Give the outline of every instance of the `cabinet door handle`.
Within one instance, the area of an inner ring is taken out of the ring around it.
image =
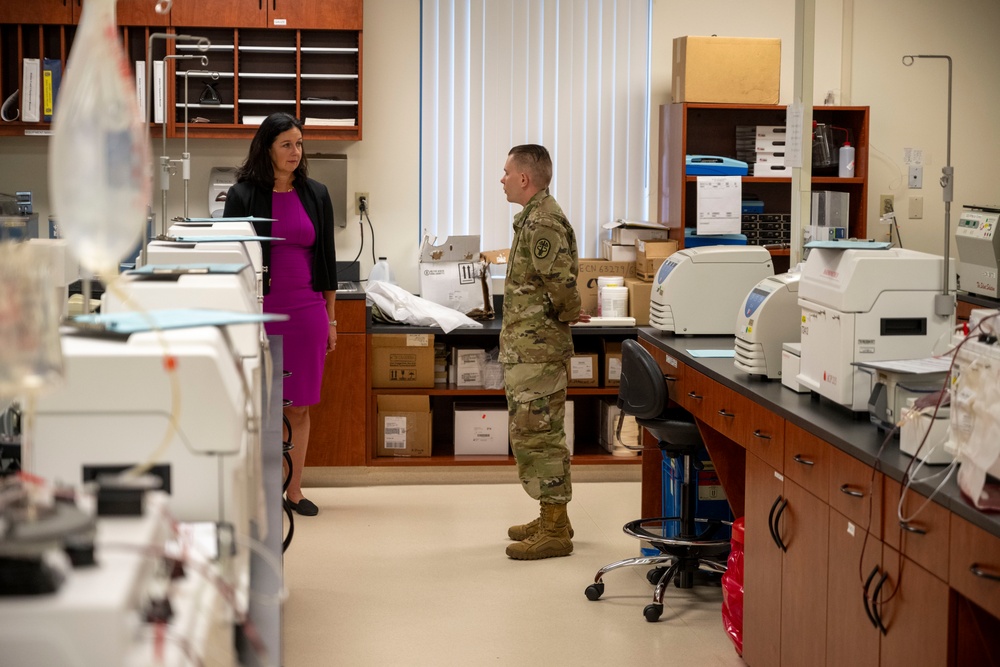
[[[880,613],[877,606],[877,601],[882,587],[887,580],[888,576],[888,572],[884,573],[875,587],[872,594],[871,605],[872,611],[877,622],[877,626],[883,636],[887,635],[887,630],[883,623]]]
[[[754,436],[761,439],[769,440],[773,437],[764,433],[759,429],[758,429],[753,432]]]
[[[768,526],[770,534],[776,546],[780,549],[781,547],[781,543],[775,532],[774,522],[774,516],[777,506],[782,500],[782,496],[778,495],[773,503],[768,516]]]
[[[922,535],[926,535],[927,531],[925,529],[913,526],[907,521],[899,521],[899,525],[902,529],[915,534]]]
[[[877,629],[878,625],[876,620],[869,605],[868,590],[870,585],[878,571],[878,565],[875,565],[865,582],[862,595],[865,612],[873,627]]]
[[[778,523],[783,513],[787,507],[788,503],[787,499],[785,499],[778,508],[774,518],[774,533],[778,543],[779,547],[783,552],[787,552],[787,546],[782,539],[779,532]]]
[[[859,498],[863,498],[865,493],[850,488],[850,485],[845,483],[846,484],[841,485],[840,490],[843,493],[852,497]]]
[[[733,413],[728,412],[724,409],[720,409],[718,412],[719,415],[727,418],[731,418],[735,417],[735,414]]]
[[[692,390],[693,391],[689,391],[687,395],[691,398],[697,400],[702,400],[703,396],[697,394]]]
[[[815,462],[807,459],[802,458],[802,455],[796,454],[793,458],[794,461],[801,464],[809,466],[815,465]]]
[[[996,581],[1000,582],[1000,576],[987,572],[980,568],[979,563],[973,563],[969,568],[972,573],[976,576],[982,578],[992,581]]]

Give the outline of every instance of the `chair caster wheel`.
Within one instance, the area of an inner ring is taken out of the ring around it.
[[[644,616],[647,622],[656,622],[659,620],[663,610],[663,605],[654,603],[646,606],[643,611]]]
[[[595,583],[588,586],[585,591],[586,597],[591,601],[597,601],[602,595],[604,591],[604,585],[603,581],[598,583]]]
[[[652,585],[657,585],[665,572],[669,568],[656,567],[658,568],[653,568],[647,571],[646,576],[647,581]]]

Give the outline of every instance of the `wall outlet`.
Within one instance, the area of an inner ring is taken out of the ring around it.
[[[360,215],[363,213],[370,213],[370,198],[368,192],[355,192],[355,214]],[[365,202],[364,212],[362,209],[362,198]]]
[[[890,222],[891,220],[890,214],[894,214],[894,196],[891,194],[881,194],[879,200],[879,215],[882,222]]]

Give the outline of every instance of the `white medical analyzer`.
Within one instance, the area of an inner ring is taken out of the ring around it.
[[[1000,223],[1000,208],[973,206],[966,206],[962,212],[955,233],[956,244],[959,258],[958,265],[958,288],[964,291],[993,298],[998,297],[998,258],[1000,258],[1000,232],[997,228]]]
[[[63,385],[38,399],[34,443],[24,451],[26,469],[44,478],[76,485],[103,475],[113,475],[133,466],[152,463],[150,472],[163,480],[171,514],[180,521],[208,521],[230,526],[237,536],[245,540],[237,550],[234,580],[241,608],[245,608],[249,579],[249,554],[244,542],[250,531],[250,519],[257,519],[261,491],[260,416],[232,344],[221,326],[194,327],[99,336],[65,333],[62,338],[65,378]],[[181,311],[156,311],[165,322],[167,314]],[[173,377],[164,369],[173,364]]]
[[[256,283],[255,289],[259,298],[263,299],[264,266],[260,238],[245,236],[207,237],[203,240],[197,240],[197,236],[185,236],[175,240],[155,240],[148,243],[146,265],[223,264],[249,264],[254,268]]]
[[[730,335],[734,330],[737,310],[749,291],[764,278],[773,275],[773,265],[769,251],[760,246],[705,246],[683,249],[668,257],[658,269],[652,290],[650,306],[650,323],[654,328],[679,334],[701,334]]]
[[[737,369],[756,375],[762,375],[770,379],[780,378],[782,374],[782,347],[784,343],[800,341],[801,310],[798,304],[798,288],[801,274],[797,272],[770,276],[759,282],[747,295],[737,315],[734,362]]]
[[[854,411],[866,411],[876,378],[874,374],[856,366],[855,362],[917,359],[931,356],[937,343],[947,343],[953,323],[953,316],[936,316],[934,305],[943,280],[944,260],[940,256],[898,248],[874,249],[813,247],[804,265],[799,288],[799,304],[802,309],[800,370],[797,380],[812,391]]]

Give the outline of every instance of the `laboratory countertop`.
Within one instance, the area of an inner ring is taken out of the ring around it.
[[[898,437],[885,442],[885,434],[871,423],[867,413],[855,413],[815,394],[799,394],[782,385],[780,381],[750,375],[737,369],[732,358],[695,358],[688,350],[733,349],[734,336],[678,336],[649,327],[640,327],[638,331],[639,338],[647,341],[679,361],[770,410],[788,421],[869,465],[876,467],[892,479],[900,481],[911,466],[912,458],[901,452]],[[963,498],[953,474],[934,498],[936,502],[995,536],[1000,536],[1000,516],[979,511]],[[925,466],[911,475],[919,479],[937,473],[946,467],[940,466]],[[939,476],[931,482],[915,482],[913,487],[928,496],[940,480]]]

